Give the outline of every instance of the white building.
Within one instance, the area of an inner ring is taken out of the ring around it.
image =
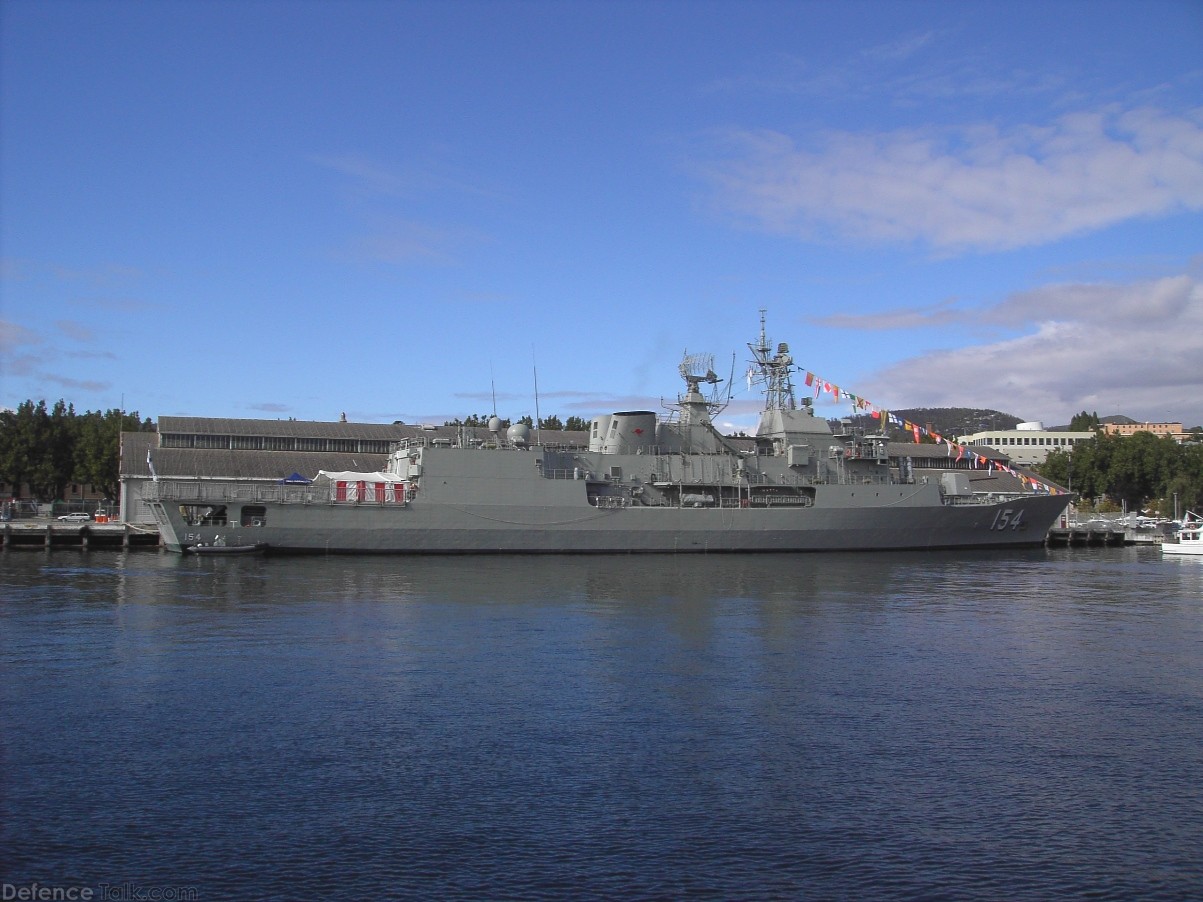
[[[1092,431],[1059,431],[1045,430],[1041,422],[1019,423],[1013,430],[989,430],[959,437],[958,442],[965,445],[990,447],[1003,453],[1015,463],[1022,466],[1037,465],[1044,462],[1048,455],[1054,451],[1070,452],[1075,444],[1094,439],[1097,435]]]

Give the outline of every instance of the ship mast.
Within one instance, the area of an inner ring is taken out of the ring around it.
[[[766,308],[760,308],[760,329],[759,342],[747,344],[754,357],[754,377],[765,384],[765,410],[795,410],[797,407],[791,375],[793,360],[787,343],[782,342],[778,345],[776,354],[772,354],[771,346],[766,336],[765,321]]]

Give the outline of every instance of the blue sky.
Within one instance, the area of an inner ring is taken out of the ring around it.
[[[1203,4],[1196,2],[451,2],[80,2],[7,0],[0,9],[0,406],[64,397],[79,410],[124,407],[143,414],[429,423],[492,410],[514,418],[538,413],[587,417],[675,399],[682,353],[710,352],[735,389],[721,424],[750,429],[761,399],[742,378],[764,307],[772,342],[788,341],[798,365],[882,407],[981,406],[1060,426],[1081,410],[1203,426]],[[829,417],[851,412],[823,395],[818,408]]]

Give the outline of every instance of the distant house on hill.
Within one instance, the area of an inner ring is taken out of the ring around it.
[[[1105,422],[1102,426],[1104,434],[1129,437],[1139,432],[1147,432],[1159,437],[1169,437],[1180,443],[1185,442],[1194,438],[1192,433],[1185,431],[1181,422],[1150,423],[1140,423],[1133,421],[1127,422]]]

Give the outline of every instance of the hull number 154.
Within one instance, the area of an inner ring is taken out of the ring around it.
[[[1005,530],[1009,528],[1013,530],[1018,529],[1021,524],[1023,516],[1023,509],[1017,510],[1007,508],[999,511],[996,515],[990,527],[993,530]]]

